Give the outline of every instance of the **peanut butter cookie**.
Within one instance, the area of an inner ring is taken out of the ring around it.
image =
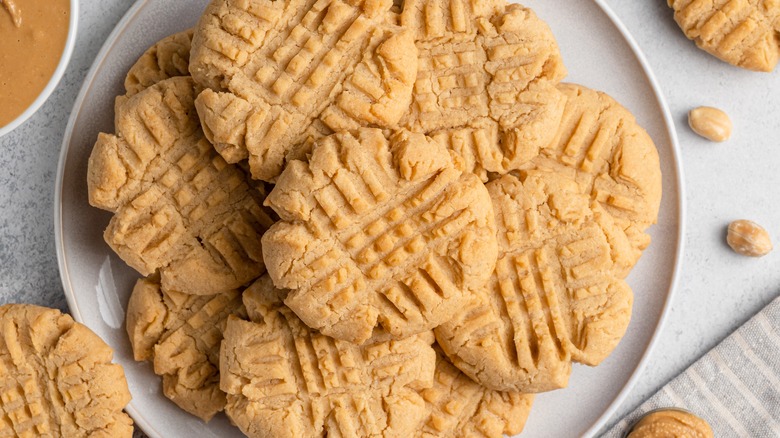
[[[674,18],[689,39],[693,40],[700,48],[730,64],[751,70],[768,72],[774,69],[780,58],[780,0],[722,0],[712,1],[690,0],[668,0],[668,5],[675,10]]]
[[[439,343],[455,365],[475,380],[491,389],[539,392],[559,388],[567,385],[571,360],[594,366],[606,358],[619,342],[629,324],[633,296],[624,280],[650,241],[645,229],[657,220],[661,191],[661,176],[657,152],[651,140],[630,113],[606,95],[574,85],[561,85],[560,89],[567,97],[566,109],[554,141],[522,169],[488,184],[495,212],[498,231],[499,257],[496,269],[484,290],[474,294],[470,303],[461,307],[457,315],[435,331]]]
[[[250,188],[242,171],[221,158],[206,139],[200,127],[194,104],[197,90],[191,78],[175,77],[161,82],[129,98],[119,97],[116,112],[116,135],[100,134],[90,157],[88,172],[89,201],[92,205],[115,213],[104,234],[106,241],[123,260],[143,275],[150,275],[159,269],[163,288],[208,295],[237,288],[256,278],[264,272],[259,238],[273,221],[263,209],[261,192]]]
[[[265,202],[281,216],[281,221],[272,226],[262,240],[263,253],[269,274],[278,287],[293,289],[285,301],[307,325],[335,338],[360,343],[370,338],[377,323],[398,339],[429,330],[450,319],[472,291],[482,286],[493,270],[497,251],[494,220],[489,195],[477,176],[456,170],[450,155],[444,146],[423,135],[403,131],[387,136],[380,130],[365,128],[353,134],[336,134],[319,141],[315,146],[309,162],[292,161]]]
[[[430,415],[418,436],[422,438],[500,438],[505,435],[513,436],[521,433],[530,412],[534,396],[517,392],[502,392],[489,390],[476,383],[447,361],[442,354],[437,354],[436,368],[433,387],[421,391],[422,396],[431,410]]]
[[[462,170],[473,172],[485,179],[488,172],[504,173],[516,169],[538,154],[539,150],[551,141],[562,114],[565,99],[555,87],[566,74],[556,41],[549,27],[530,10],[517,4],[508,5],[504,0],[470,0],[453,2],[448,0],[408,0],[403,2],[402,24],[413,32],[420,57],[410,113],[400,123],[409,129],[431,135],[457,153]]]
[[[282,301],[285,293],[274,288],[270,278],[263,276],[243,294],[243,298],[250,320],[230,316],[221,351],[221,387],[228,395],[226,412],[233,422],[249,437],[290,437],[329,436],[352,437],[411,437],[417,433],[427,415],[427,406],[418,391],[432,386],[436,359],[430,331],[398,342],[378,333],[362,346],[328,337],[308,328]]]
[[[23,304],[0,305],[0,435],[26,437],[41,436],[64,437],[131,437],[133,432],[132,420],[122,411],[131,398],[122,366],[111,363],[113,350],[89,329],[58,310]]]
[[[193,29],[171,35],[161,40],[147,50],[129,70],[124,83],[127,96],[132,96],[168,78],[180,76],[189,76],[189,61]]]
[[[331,132],[366,126],[389,128],[395,126],[408,109],[417,66],[417,52],[410,33],[393,24],[396,20],[391,0],[304,0],[282,1],[258,0],[212,0],[196,29],[190,70],[196,81],[207,88],[197,99],[198,110],[207,136],[222,156],[231,164],[248,158],[253,178],[272,182],[280,174],[289,159],[301,157],[313,140]]]
[[[245,316],[240,293],[234,290],[214,295],[194,295],[162,289],[158,278],[138,279],[129,301],[127,311],[126,328],[132,345],[135,361],[153,361],[155,374],[162,376],[163,393],[182,409],[207,421],[225,408],[226,396],[219,388],[219,351],[228,315]]]
[[[567,99],[563,117],[552,142],[540,151],[540,155],[522,168],[527,169],[539,168],[551,170],[576,179],[586,192],[604,208],[616,223],[629,237],[633,251],[625,255],[637,259],[650,242],[650,238],[644,231],[651,225],[656,223],[662,195],[662,178],[658,153],[652,139],[636,120],[634,115],[608,95],[576,84],[561,84],[557,86]]]

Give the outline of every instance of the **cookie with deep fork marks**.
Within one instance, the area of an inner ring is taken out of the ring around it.
[[[212,295],[196,295],[162,289],[158,278],[150,277],[136,282],[127,307],[126,328],[136,361],[152,361],[154,373],[162,377],[163,393],[181,408],[207,422],[225,408],[226,396],[219,388],[219,350],[228,316],[234,314],[238,316],[245,316],[240,291],[233,290]]]
[[[566,73],[556,41],[549,27],[532,11],[517,4],[508,4],[503,0],[404,0],[401,23],[414,34],[419,54],[418,69],[410,111],[400,123],[406,128],[431,135],[458,154],[461,168],[477,174],[485,180],[489,172],[502,174],[518,168],[537,155],[540,149],[551,141],[563,111],[564,99],[556,87]]]
[[[498,229],[499,261],[490,281],[451,321],[436,329],[437,338],[450,359],[469,376],[492,389],[539,392],[566,386],[571,360],[595,366],[606,358],[622,337],[630,320],[632,293],[624,280],[650,242],[646,229],[656,222],[661,198],[661,175],[658,155],[652,140],[628,111],[607,95],[574,84],[563,84],[558,87],[567,98],[563,117],[552,142],[520,170],[489,183]]]
[[[417,65],[417,52],[410,33],[393,24],[397,19],[390,0],[285,0],[212,0],[196,28],[190,69],[196,81],[207,88],[196,100],[207,137],[226,160],[232,163],[247,159],[254,179],[274,181],[291,158],[301,158],[313,141],[332,132],[366,126],[389,128],[394,126],[408,109]]]
[[[452,362],[466,374],[488,388],[503,391],[541,392],[567,386],[572,358],[590,364],[597,364],[612,350],[625,332],[630,318],[632,299],[631,291],[622,279],[632,263],[628,238],[598,203],[589,199],[577,182],[550,171],[532,169],[521,176],[507,175],[488,184],[496,214],[499,255],[497,266],[485,287],[472,294],[470,301],[462,306],[454,317],[435,330],[438,342]]]
[[[292,161],[265,202],[282,217],[262,238],[263,253],[269,274],[278,287],[292,289],[285,301],[307,325],[336,338],[360,343],[369,338],[377,323],[398,339],[429,330],[448,320],[475,289],[481,287],[494,268],[497,250],[492,206],[486,188],[475,175],[458,171],[445,147],[424,135],[401,131],[392,134],[366,128],[352,134],[335,134],[317,142],[308,163]]]
[[[162,39],[146,50],[127,73],[124,84],[127,96],[132,96],[166,79],[181,76],[189,76],[189,61],[193,28],[169,36]]]
[[[780,0],[720,0],[714,1],[692,0],[668,0],[668,4],[674,11],[674,18],[687,37],[695,42],[697,46],[720,59],[733,65],[751,70],[770,72],[775,68],[780,58]]]
[[[524,427],[532,406],[534,395],[515,392],[503,392],[486,389],[465,375],[447,360],[442,353],[438,352],[433,387],[421,391],[422,396],[431,413],[417,436],[423,438],[498,438],[520,434]]]
[[[639,124],[633,114],[607,94],[576,84],[565,83],[557,86],[566,98],[564,114],[551,143],[541,150],[539,156],[527,164],[522,169],[546,169],[560,173],[577,180],[589,196],[598,202],[630,239],[632,249],[631,257],[637,260],[650,243],[650,238],[645,231],[657,221],[662,194],[662,178],[658,152],[652,139]]]
[[[122,411],[131,398],[121,365],[111,363],[113,351],[105,342],[89,329],[58,310],[23,304],[0,305],[0,435],[24,437],[106,437],[131,438],[133,431],[132,419]]]
[[[262,207],[262,193],[250,187],[243,172],[238,168],[225,162],[213,149],[201,130],[194,104],[197,88],[190,77],[175,77],[161,82],[129,98],[120,96],[116,110],[116,134],[100,134],[89,159],[88,172],[89,201],[92,205],[114,213],[104,234],[105,240],[122,259],[143,275],[150,275],[159,269],[163,286],[168,289],[208,295],[241,287],[264,273],[260,237],[273,220]]]
[[[378,333],[362,346],[331,338],[307,327],[281,300],[286,293],[275,288],[268,276],[263,276],[243,293],[243,298],[250,320],[231,316],[228,321],[220,356],[221,387],[227,394],[226,414],[248,437],[307,437],[326,436],[359,437],[411,437],[418,431],[427,415],[427,407],[418,391],[432,386],[436,357],[432,347],[433,337],[429,332],[398,341]]]

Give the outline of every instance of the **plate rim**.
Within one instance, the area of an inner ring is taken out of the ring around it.
[[[671,306],[677,291],[683,263],[687,210],[684,174],[681,151],[676,127],[663,91],[643,51],[628,29],[605,0],[591,0],[601,9],[624,38],[640,65],[653,91],[655,100],[661,111],[665,128],[669,137],[677,187],[678,228],[673,268],[671,279],[659,320],[637,365],[624,386],[599,417],[585,432],[583,436],[591,437],[604,428],[635,386],[647,366],[650,356],[658,344],[660,335],[668,320]],[[92,87],[97,72],[104,62],[107,54],[116,43],[121,34],[125,32],[128,24],[150,0],[138,0],[132,5],[118,22],[96,55],[73,104],[63,137],[55,180],[54,195],[54,227],[56,254],[61,281],[69,310],[74,319],[79,322],[83,321],[75,296],[68,271],[68,263],[64,254],[62,200],[64,174],[73,131],[87,94]],[[138,412],[131,402],[125,409],[139,428],[151,438],[162,438],[161,434]]]
[[[65,167],[76,120],[81,111],[87,94],[92,87],[95,78],[99,69],[105,61],[107,54],[116,43],[120,35],[127,30],[127,25],[150,0],[139,0],[132,4],[115,26],[102,45],[84,79],[71,109],[62,142],[55,181],[54,202],[54,229],[56,253],[61,282],[70,313],[77,322],[83,323],[83,317],[76,301],[68,270],[68,264],[64,253],[62,203],[62,196]],[[133,420],[134,424],[151,438],[164,438],[161,434],[153,427],[135,407],[131,400],[124,409]],[[79,0],[70,0],[77,3]]]
[[[661,110],[671,144],[671,150],[675,172],[674,176],[677,184],[678,208],[677,218],[678,222],[677,242],[672,275],[661,315],[648,344],[640,358],[639,362],[627,382],[601,415],[584,434],[585,438],[593,436],[607,425],[617,410],[623,403],[636,384],[643,373],[649,361],[650,356],[659,343],[660,335],[666,324],[670,314],[671,306],[677,291],[682,269],[685,244],[685,235],[687,211],[685,192],[685,182],[681,151],[676,126],[666,99],[655,74],[643,51],[629,30],[610,6],[603,0],[593,0],[595,4],[601,8],[626,41],[640,64],[652,88],[655,99]]]

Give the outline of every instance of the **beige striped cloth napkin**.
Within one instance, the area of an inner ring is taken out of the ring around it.
[[[645,413],[654,409],[670,407],[684,408],[702,417],[711,425],[716,437],[780,437],[780,298],[777,298],[741,327],[631,413],[617,423],[602,436],[609,438],[621,438],[632,424]]]

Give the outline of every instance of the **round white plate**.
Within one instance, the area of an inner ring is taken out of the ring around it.
[[[575,366],[568,389],[538,396],[523,436],[536,437],[593,435],[607,422],[640,373],[645,356],[650,352],[670,301],[681,254],[683,214],[682,181],[673,123],[651,73],[641,53],[623,27],[601,1],[529,0],[527,4],[549,23],[558,39],[570,75],[567,80],[608,92],[633,112],[655,141],[660,154],[664,188],[659,223],[650,230],[654,241],[628,279],[635,292],[634,313],[628,332],[614,353],[598,368]],[[207,0],[168,1],[162,0],[141,0],[136,2],[111,35],[98,55],[77,99],[65,135],[57,181],[55,208],[55,228],[58,256],[64,289],[74,317],[94,330],[116,350],[115,361],[123,365],[134,398],[127,410],[143,430],[152,437],[218,437],[241,436],[221,414],[207,425],[180,410],[162,395],[159,381],[148,364],[134,362],[124,326],[124,310],[137,274],[111,252],[101,237],[111,215],[88,206],[86,179],[87,160],[99,131],[113,132],[113,102],[116,95],[123,93],[124,74],[145,49],[163,37],[194,25]]]

